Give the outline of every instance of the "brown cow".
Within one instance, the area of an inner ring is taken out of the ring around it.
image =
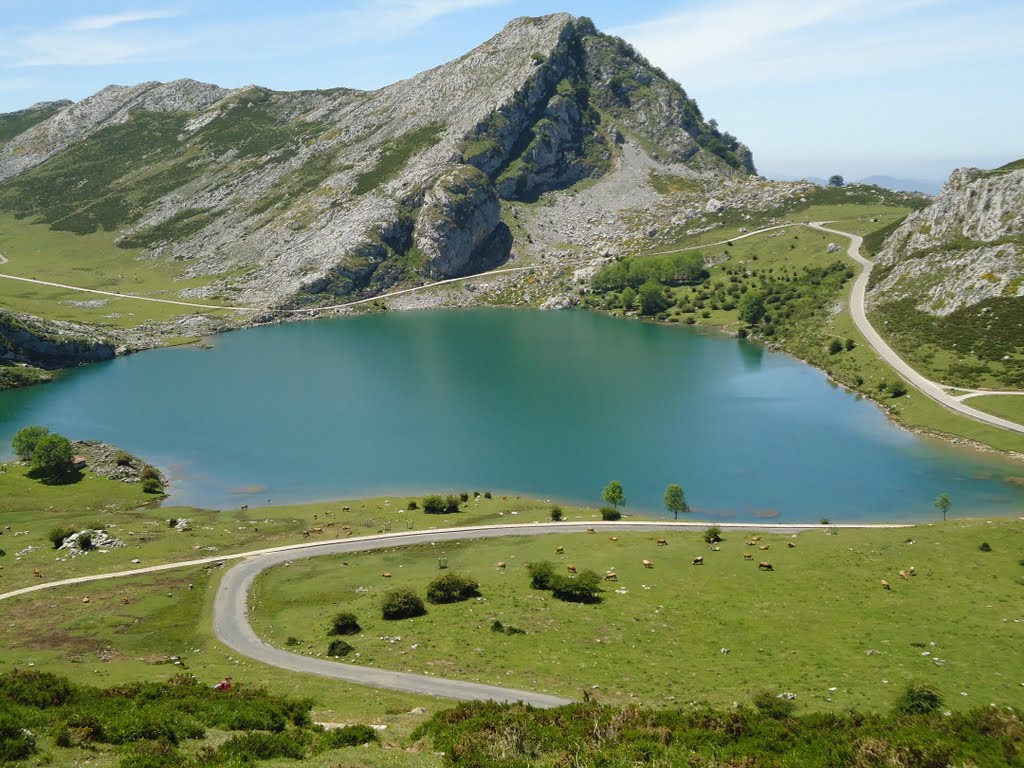
[[[666,546],[668,545],[668,541],[666,539],[662,538],[663,539],[658,539],[656,540],[656,544],[660,546]]]
[[[642,562],[644,567],[647,568],[653,568],[653,564],[651,560],[644,559]]]
[[[587,530],[587,532],[592,534],[596,532],[594,528],[592,527],[588,527]]]
[[[760,545],[758,549],[764,551],[769,549],[770,545],[766,545],[768,544],[764,545]]]
[[[323,528],[321,527],[315,527],[310,529],[310,532],[314,534],[322,534],[323,532]]]
[[[908,568],[908,572],[910,576],[916,576],[916,569],[913,565]]]
[[[770,571],[774,570],[771,563],[765,561],[761,561],[758,566],[760,570]]]
[[[577,573],[577,569],[575,565],[573,564],[568,564],[567,567],[567,572],[571,574],[575,574]]]
[[[558,546],[557,548],[556,546],[555,554],[564,554],[564,546]]]
[[[907,572],[904,570],[899,570],[898,574],[901,579],[905,580],[909,580],[909,576]]]
[[[704,564],[704,560],[703,556],[698,556],[693,558],[692,563],[695,566]]]
[[[755,546],[757,542],[754,540],[748,540],[745,542],[745,546]]]
[[[385,571],[380,574],[384,578],[391,578],[392,573]]]
[[[618,537],[616,536],[609,536],[609,541],[616,542],[618,541]]]
[[[33,576],[37,578],[43,578],[43,575],[40,569],[36,568],[33,568]]]
[[[746,560],[751,560],[751,562],[753,558],[753,554],[748,552],[744,552],[743,555],[743,559]]]
[[[883,589],[887,590],[891,590],[892,588],[890,583],[885,579],[881,579],[881,585]]]
[[[608,570],[604,576],[604,580],[609,581],[617,581],[617,574],[612,570]]]
[[[500,570],[505,570],[507,566],[507,564],[505,561],[501,561],[496,564],[496,567]]]
[[[793,542],[787,542],[787,547],[790,548],[795,548],[796,546],[797,545]]]

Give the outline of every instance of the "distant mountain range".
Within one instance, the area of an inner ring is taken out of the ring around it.
[[[847,183],[853,183],[878,186],[887,189],[895,191],[918,192],[935,196],[941,191],[944,181],[940,180],[911,179],[899,178],[886,175],[873,175],[852,181],[847,179]],[[809,176],[800,178],[820,185],[828,185],[828,179],[820,177]]]

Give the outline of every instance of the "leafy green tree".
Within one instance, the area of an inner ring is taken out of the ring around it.
[[[532,562],[527,565],[527,572],[531,579],[531,586],[533,589],[546,590],[551,588],[552,581],[556,576],[554,565],[549,561],[544,561]]]
[[[763,295],[760,291],[754,290],[749,290],[741,296],[737,304],[738,315],[741,320],[749,325],[755,325],[766,315],[766,308]]]
[[[845,183],[843,176],[836,174],[829,177],[829,186],[836,187],[843,187]]]
[[[603,500],[617,509],[621,505],[625,505],[626,501],[622,484],[618,481],[611,481],[604,489],[602,495]]]
[[[44,436],[36,444],[30,461],[31,473],[35,476],[46,480],[57,481],[68,477],[74,472],[73,455],[70,441],[62,435],[52,433]]]
[[[662,285],[652,280],[644,283],[639,290],[639,294],[640,314],[647,316],[652,316],[667,309],[670,303],[664,294],[664,290]]]
[[[933,506],[942,513],[944,522],[946,521],[948,512],[952,505],[951,501],[947,493],[943,493],[934,500]]]
[[[632,309],[636,298],[636,291],[631,286],[627,286],[621,293],[621,301],[623,308],[627,310]]]
[[[550,519],[555,522],[563,521],[564,514],[559,505],[553,505],[550,510]]]
[[[49,429],[43,426],[37,425],[24,427],[16,432],[12,439],[12,448],[20,460],[25,461],[30,461],[37,444],[44,437],[49,434]]]
[[[664,497],[664,503],[666,510],[674,513],[674,519],[678,519],[679,514],[686,514],[690,511],[683,488],[677,484],[670,484],[667,488]]]

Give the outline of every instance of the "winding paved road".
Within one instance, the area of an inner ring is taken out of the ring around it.
[[[254,580],[263,570],[297,558],[364,551],[433,542],[524,535],[583,532],[588,530],[629,531],[705,530],[708,522],[642,521],[615,522],[529,523],[477,526],[382,534],[327,542],[309,542],[229,555],[138,568],[132,570],[78,577],[39,584],[0,594],[0,601],[62,586],[135,576],[182,568],[220,564],[230,560],[244,560],[224,575],[218,588],[213,607],[213,628],[218,639],[225,645],[250,658],[283,669],[345,680],[364,685],[463,700],[519,701],[540,707],[561,706],[570,700],[547,694],[353,665],[302,656],[273,647],[259,639],[248,621],[248,594]],[[797,532],[820,529],[821,525],[719,523],[721,528],[734,531]],[[839,528],[894,528],[909,527],[900,524],[835,525]]]
[[[849,238],[850,242],[847,252],[850,258],[862,266],[862,270],[855,280],[850,296],[851,315],[857,328],[880,357],[916,388],[929,397],[950,410],[960,413],[981,422],[1019,433],[1024,434],[1024,425],[970,407],[961,401],[968,396],[951,396],[943,386],[924,377],[913,368],[891,348],[871,324],[866,315],[865,300],[867,286],[873,266],[872,262],[864,258],[860,252],[863,238],[857,235],[826,227],[821,223],[810,223],[811,228]],[[975,394],[989,394],[978,390]]]

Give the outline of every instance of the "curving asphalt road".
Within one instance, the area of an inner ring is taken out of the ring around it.
[[[811,228],[849,238],[850,242],[847,252],[849,257],[861,265],[862,269],[855,281],[850,297],[851,315],[857,328],[880,357],[916,388],[929,397],[950,410],[960,413],[978,421],[1005,429],[1024,434],[1024,425],[985,412],[966,405],[957,397],[948,394],[943,386],[924,377],[913,368],[890,347],[870,323],[866,315],[865,300],[867,286],[873,266],[872,262],[864,258],[860,252],[863,238],[857,235],[826,227],[821,223],[810,223]]]

